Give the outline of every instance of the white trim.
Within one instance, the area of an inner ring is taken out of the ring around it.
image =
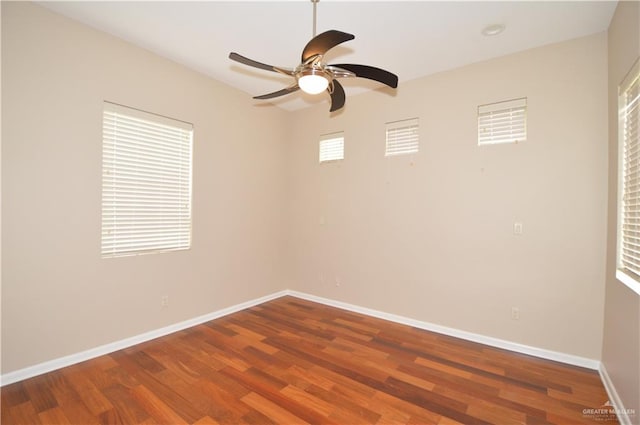
[[[491,337],[434,324],[380,311],[304,293],[296,291],[287,291],[289,295],[335,307],[371,316],[414,327],[462,339],[537,357],[577,366],[598,370],[600,366],[600,361],[559,352],[539,348]]]
[[[617,280],[626,285],[626,286],[640,296],[640,283],[635,279],[627,274],[622,270],[618,269],[616,272],[616,276]]]
[[[619,95],[627,91],[640,73],[640,57],[636,59],[636,60],[627,73],[620,84],[618,90],[618,95]]]
[[[204,323],[274,299],[289,295],[295,297],[394,322],[458,338],[537,357],[596,370],[602,370],[600,361],[525,345],[430,323],[351,304],[287,289],[184,321],[142,334],[42,363],[12,372],[7,373],[0,376],[0,386],[6,385],[101,356]],[[609,379],[609,386],[605,383],[608,393],[613,387]],[[612,404],[617,401],[612,396]],[[614,390],[609,394],[616,394]]]
[[[225,308],[213,312],[128,338],[80,352],[48,361],[1,375],[0,380],[0,387],[16,382],[88,360],[123,349],[204,323],[254,306],[287,295],[288,291],[284,290]]]
[[[631,418],[624,406],[620,398],[610,377],[607,372],[604,364],[602,363],[599,369],[599,373],[604,386],[609,398],[609,402],[613,405],[620,425],[633,425]]]

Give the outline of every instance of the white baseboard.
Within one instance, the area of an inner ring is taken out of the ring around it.
[[[235,305],[184,321],[138,335],[77,353],[48,361],[32,366],[4,374],[0,376],[0,386],[3,386],[88,360],[139,344],[147,341],[174,333],[239,311],[286,295],[289,293],[285,290]]]
[[[634,420],[638,420],[637,416],[638,412],[633,412],[625,408],[620,397],[619,396],[611,379],[607,372],[605,365],[602,363],[599,369],[599,373],[604,386],[609,398],[609,401],[615,410],[618,420],[621,425],[633,425],[631,416],[633,413]]]
[[[602,371],[600,361],[538,348],[430,323],[351,304],[291,290],[284,290],[269,295],[235,305],[204,315],[135,336],[70,355],[4,374],[0,376],[0,386],[6,385],[78,363],[179,331],[201,324],[280,297],[288,295],[363,314],[471,341],[495,347],[569,364]],[[609,381],[611,389],[614,386]]]
[[[292,296],[363,314],[406,325],[443,334],[454,337],[516,352],[530,355],[567,364],[598,370],[600,366],[600,361],[559,352],[543,349],[496,338],[486,336],[413,319],[372,309],[329,299],[296,291],[289,290],[287,293]]]

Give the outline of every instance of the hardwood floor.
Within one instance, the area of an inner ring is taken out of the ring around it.
[[[598,409],[608,400],[597,372],[497,349],[290,297],[284,297],[171,335],[27,380],[3,387],[1,391],[1,418],[3,424],[304,424],[542,424],[615,423],[615,417],[598,417],[584,409]]]

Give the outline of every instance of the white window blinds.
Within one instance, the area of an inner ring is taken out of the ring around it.
[[[527,98],[522,98],[478,106],[478,145],[483,145],[521,142],[526,140],[526,120]]]
[[[319,163],[330,161],[340,160],[344,159],[344,132],[339,132],[337,133],[328,134],[320,136],[319,149]]]
[[[389,156],[414,153],[418,152],[419,147],[418,126],[418,118],[410,119],[386,123],[386,141],[385,156]]]
[[[640,63],[637,62],[628,76],[620,87],[619,98],[619,137],[622,150],[621,179],[621,207],[619,247],[619,255],[620,267],[624,270],[632,272],[635,276],[636,280],[640,279]]]
[[[110,103],[105,102],[103,113],[103,133],[102,222],[101,252],[103,257],[108,257],[189,248],[191,241],[191,197],[192,125],[175,120]]]

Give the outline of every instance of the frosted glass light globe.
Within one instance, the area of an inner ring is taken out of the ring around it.
[[[303,75],[298,79],[298,84],[301,89],[305,92],[309,94],[318,94],[326,90],[328,86],[329,82],[323,75],[311,74]]]

